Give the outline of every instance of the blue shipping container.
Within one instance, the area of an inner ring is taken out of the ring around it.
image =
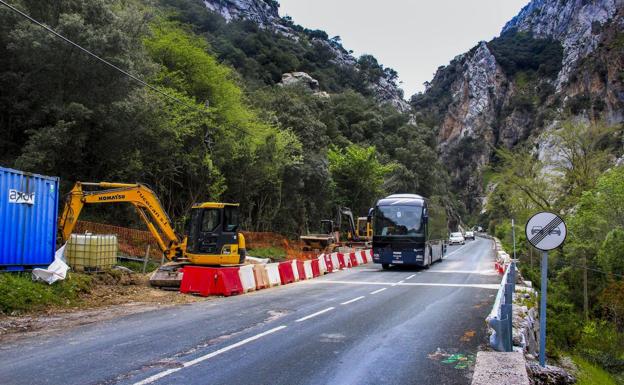
[[[59,187],[59,178],[33,174],[11,169],[0,167],[0,270],[20,270],[46,266],[53,261],[56,243]]]

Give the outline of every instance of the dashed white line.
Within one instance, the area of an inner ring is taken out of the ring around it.
[[[333,307],[329,307],[329,308],[324,309],[315,313],[309,315],[296,320],[295,322],[301,322],[317,316],[323,314],[332,310],[336,308]]]
[[[355,298],[345,302],[342,302],[341,305],[345,305],[355,302],[364,298],[365,298],[365,296],[362,296]]]
[[[253,336],[223,348],[190,361],[183,363],[181,367],[169,369],[165,371],[156,374],[134,384],[135,385],[146,385],[165,377],[180,370],[197,364],[226,352],[254,341],[265,336],[281,330],[287,327],[285,324]]]
[[[405,279],[410,279],[414,277],[415,277],[416,274],[413,274],[409,276]]]
[[[355,281],[329,280],[310,280],[305,282],[308,284],[333,284],[368,285],[377,285],[394,287],[395,286],[421,286],[444,287],[460,287],[473,288],[498,290],[501,284],[463,284],[441,283],[409,282],[401,283],[379,282]]]
[[[400,284],[401,284],[405,282],[404,280],[401,280],[397,283]]]
[[[377,290],[376,290],[370,293],[372,295],[379,293],[387,289],[388,288],[382,288]]]

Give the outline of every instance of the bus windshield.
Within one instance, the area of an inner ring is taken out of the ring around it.
[[[410,236],[421,235],[423,231],[422,217],[423,207],[417,206],[410,206],[390,205],[388,206],[378,206],[375,211],[374,230],[374,235],[381,236]]]

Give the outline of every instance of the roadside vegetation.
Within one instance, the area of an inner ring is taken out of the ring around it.
[[[32,281],[30,273],[6,273],[0,275],[0,314],[9,315],[17,315],[34,311],[42,310],[52,306],[69,307],[76,306],[80,303],[82,294],[89,293],[91,288],[92,280],[91,276],[70,273],[68,278],[53,285],[44,284]]]
[[[513,152],[499,151],[500,162],[492,178],[495,187],[489,197],[488,210],[480,219],[489,223],[489,230],[502,240],[506,249],[511,252],[512,244],[510,218],[516,219],[517,251],[523,276],[539,288],[540,282],[540,253],[529,248],[523,225],[534,212],[549,211],[561,213],[569,229],[565,246],[549,254],[548,353],[553,358],[571,353],[578,357],[582,371],[588,371],[587,376],[601,376],[600,368],[621,381],[624,369],[624,166],[614,166],[614,158],[621,155],[622,126],[611,127],[601,122],[587,123],[564,122],[560,127],[543,137],[543,142],[551,144],[552,156],[545,155],[539,160],[531,149],[519,149]],[[588,383],[609,383],[587,378]]]
[[[391,191],[418,191],[424,195],[449,194],[445,187],[446,174],[435,153],[435,132],[431,127],[414,125],[407,114],[398,113],[392,106],[376,103],[368,87],[369,81],[394,73],[369,56],[359,59],[360,72],[331,62],[332,51],[327,44],[340,48],[339,38],[329,39],[324,33],[297,28],[302,37],[300,43],[245,22],[225,23],[222,17],[209,12],[200,0],[168,0],[163,2],[64,0],[49,6],[33,0],[20,0],[15,5],[108,60],[155,85],[161,91],[178,99],[174,101],[143,87],[81,53],[4,8],[0,9],[0,87],[16,91],[0,97],[0,106],[6,118],[0,119],[0,128],[5,135],[0,143],[0,161],[3,165],[44,174],[60,176],[63,193],[76,181],[140,181],[153,187],[180,230],[193,201],[239,201],[244,229],[250,231],[274,231],[286,234],[298,234],[317,229],[321,219],[332,217],[338,204],[347,205],[365,216],[373,195],[366,188],[353,196],[350,185],[369,186],[376,195]],[[332,93],[329,98],[314,96],[307,89],[277,87],[282,72],[306,71],[319,80],[321,89]],[[86,209],[83,218],[125,226],[140,223],[130,208]],[[368,173],[348,173],[343,166],[358,165],[363,160],[377,167]]]

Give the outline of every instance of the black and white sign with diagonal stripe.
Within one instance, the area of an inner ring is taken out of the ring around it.
[[[565,241],[567,233],[567,228],[563,220],[555,214],[547,212],[540,212],[529,219],[525,229],[527,240],[537,249],[546,251],[554,249],[560,246]]]

